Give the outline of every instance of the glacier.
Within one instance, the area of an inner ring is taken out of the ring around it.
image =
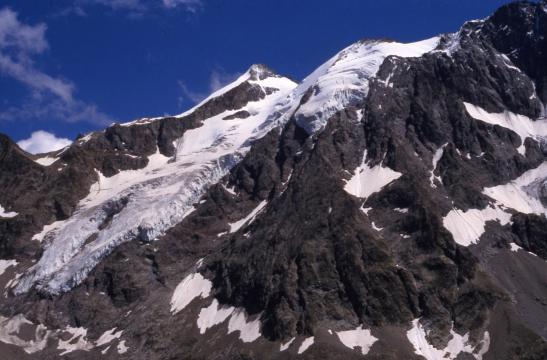
[[[42,240],[44,251],[42,257],[19,280],[14,293],[24,293],[34,286],[51,294],[66,292],[83,281],[100,260],[112,252],[114,248],[125,242],[137,239],[144,241],[153,241],[182,220],[194,210],[194,205],[212,184],[218,183],[224,175],[246,155],[253,141],[265,135],[276,123],[271,121],[271,114],[276,114],[276,109],[296,86],[292,80],[277,76],[256,76],[263,68],[255,65],[233,83],[215,92],[210,98],[220,96],[245,81],[259,85],[267,95],[261,100],[249,102],[242,108],[235,110],[227,110],[203,121],[200,127],[186,131],[181,138],[173,142],[177,149],[175,158],[164,157],[159,151],[149,156],[147,166],[141,169],[124,171],[107,178],[97,170],[99,180],[92,185],[88,195],[80,201],[74,215],[65,221],[58,221],[46,227],[35,239]],[[244,119],[224,120],[226,116],[242,110],[249,112],[250,116]],[[139,120],[124,126],[137,126],[144,121]],[[185,117],[190,112],[185,112],[177,117]]]

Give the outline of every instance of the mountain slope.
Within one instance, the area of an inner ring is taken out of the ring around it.
[[[8,138],[1,138],[0,183],[9,190],[0,196],[4,216],[0,220],[0,285],[6,289],[0,308],[0,350],[15,358],[262,359],[308,358],[435,359],[541,359],[546,357],[547,251],[547,121],[545,117],[545,59],[547,28],[547,3],[518,2],[503,7],[487,19],[465,23],[460,31],[412,44],[373,40],[359,41],[338,53],[298,85],[261,66],[253,66],[242,77],[178,117],[142,119],[85,136],[66,149],[36,158],[19,150]]]

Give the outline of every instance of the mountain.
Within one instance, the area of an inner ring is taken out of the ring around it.
[[[0,136],[0,237],[0,355],[12,359],[543,359],[547,356],[547,34],[547,1],[508,3],[486,19],[466,22],[458,32],[408,44],[385,40],[362,40],[342,50],[298,84],[261,65],[253,65],[239,79],[214,93],[193,108],[178,116],[140,119],[83,136],[59,152],[28,155],[6,136]]]

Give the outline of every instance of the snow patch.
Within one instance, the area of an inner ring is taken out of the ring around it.
[[[298,350],[298,354],[301,354],[306,351],[309,347],[313,345],[314,341],[314,337],[313,336],[304,339]]]
[[[510,250],[514,252],[516,252],[520,250],[524,250],[524,249],[515,243],[511,243],[510,246]]]
[[[22,339],[19,335],[19,333],[23,325],[29,325],[33,326],[34,324],[25,318],[21,313],[10,318],[0,316],[0,342],[14,345],[19,347],[29,354],[31,354],[43,350],[51,333],[46,327],[40,324],[34,328],[34,338],[29,340]]]
[[[372,167],[366,163],[366,152],[364,153],[362,164],[354,170],[354,174],[351,179],[346,181],[344,188],[346,192],[357,197],[363,198],[367,198],[371,195],[382,190],[387,185],[399,178],[402,174],[380,164]]]
[[[235,309],[232,307],[227,307],[223,308],[219,306],[217,299],[213,299],[211,305],[206,308],[202,308],[199,314],[197,321],[197,325],[200,331],[200,334],[204,334],[207,329],[219,324],[223,323],[230,315],[232,315]]]
[[[247,315],[243,309],[236,309],[231,316],[228,326],[228,334],[238,330],[240,333],[239,338],[244,342],[252,342],[259,338],[261,334],[260,331],[260,314],[254,321],[247,322]]]
[[[501,113],[490,113],[483,109],[475,105],[464,102],[464,105],[469,115],[476,119],[493,125],[497,125],[509,129],[518,134],[522,142],[518,149],[517,149],[520,154],[525,155],[525,149],[524,140],[529,137],[538,140],[547,137],[547,120],[533,120],[525,116],[513,113],[506,110]]]
[[[12,266],[15,266],[19,263],[15,260],[8,260],[0,259],[0,277],[7,269],[8,268]]]
[[[106,331],[99,337],[95,343],[95,347],[96,345],[98,347],[111,342],[112,341],[116,339],[119,339],[123,332],[123,330],[116,332],[116,327]]]
[[[117,350],[119,354],[123,354],[125,353],[130,349],[126,346],[126,342],[127,341],[123,340],[119,342],[117,346]]]
[[[288,341],[286,343],[282,343],[280,346],[280,350],[281,352],[287,350],[294,341],[295,339],[295,337],[292,338]]]
[[[547,209],[542,203],[540,199],[540,192],[544,182],[547,180],[547,161],[536,168],[527,171],[517,178],[506,184],[483,189],[483,193],[493,199],[499,204],[504,206],[526,214],[534,213],[539,215],[543,214],[547,214]]]
[[[418,319],[412,320],[412,327],[406,334],[407,338],[414,347],[416,354],[422,356],[428,360],[452,360],[457,358],[460,353],[466,353],[471,354],[476,360],[482,360],[483,355],[487,352],[490,344],[490,339],[488,331],[484,333],[483,338],[477,346],[473,347],[469,342],[469,334],[461,335],[453,331],[453,328],[450,333],[452,337],[444,349],[438,349],[427,341],[428,332],[423,328]]]
[[[0,204],[0,218],[12,218],[18,215],[18,213],[16,212],[7,212]]]
[[[230,228],[230,229],[229,233],[233,233],[236,232],[246,224],[249,224],[253,222],[256,217],[260,212],[267,204],[267,200],[263,200],[262,202],[258,204],[258,206],[251,211],[246,217],[238,221],[229,224]]]
[[[444,148],[449,144],[447,143],[443,145],[438,149],[437,149],[433,156],[432,163],[432,169],[430,173],[430,184],[432,188],[436,188],[437,187],[434,182],[435,179],[439,181],[442,185],[442,180],[440,176],[433,175],[436,169],[438,163],[442,157],[444,153]]]
[[[485,223],[488,221],[498,221],[501,225],[505,225],[510,221],[511,215],[500,208],[496,206],[494,207],[488,206],[482,210],[476,209],[471,209],[464,211],[455,208],[448,213],[443,219],[443,225],[447,230],[451,232],[455,242],[463,246],[468,246],[477,243],[480,237],[485,232]]]
[[[353,330],[342,331],[336,333],[342,343],[348,348],[353,349],[360,346],[362,355],[366,355],[369,351],[371,347],[378,339],[372,335],[370,329],[363,329],[362,325]]]
[[[57,157],[45,156],[46,157],[41,157],[34,160],[37,163],[43,166],[47,166],[46,167],[51,165],[59,159]]]
[[[76,328],[68,326],[61,331],[67,332],[72,335],[67,341],[59,339],[57,349],[63,351],[60,355],[64,355],[77,350],[88,351],[94,348],[92,343],[88,342],[86,338],[87,334],[87,329],[80,327]]]
[[[376,226],[374,222],[371,222],[371,224],[372,228],[376,231],[380,231],[384,229],[383,228]]]
[[[183,279],[177,286],[172,296],[170,304],[171,304],[171,312],[173,315],[184,309],[191,301],[198,297],[207,298],[210,294],[212,283],[206,279],[199,273],[192,273]]]

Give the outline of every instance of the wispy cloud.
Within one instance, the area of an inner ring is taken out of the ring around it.
[[[172,8],[182,7],[189,11],[194,12],[195,12],[200,9],[203,5],[203,4],[202,0],[162,0],[163,4],[165,8],[174,9]]]
[[[181,95],[178,99],[179,109],[183,106],[185,99],[190,100],[193,104],[198,103],[204,99],[210,94],[222,88],[232,82],[236,80],[242,73],[229,73],[225,71],[221,68],[217,68],[212,70],[209,77],[208,92],[202,92],[191,90],[186,84],[186,83],[180,80],[178,82],[179,87],[181,91]]]
[[[71,144],[72,143],[69,139],[56,137],[54,134],[44,131],[40,130],[32,133],[30,138],[22,140],[17,143],[22,149],[30,153],[34,154],[45,153],[61,149]]]
[[[168,10],[181,9],[194,13],[201,9],[203,6],[203,0],[75,0],[73,4],[62,13],[67,14],[74,14],[83,16],[87,15],[86,8],[91,6],[100,7],[112,10],[126,13],[130,16],[135,17],[139,17],[153,10],[164,9]]]
[[[109,124],[113,121],[109,116],[99,111],[95,105],[87,103],[75,97],[75,86],[71,81],[45,73],[35,65],[35,56],[41,54],[50,48],[45,35],[47,28],[45,24],[28,25],[19,21],[16,12],[8,8],[3,8],[0,12],[0,73],[13,79],[28,87],[30,93],[19,107],[11,107],[0,112],[0,120],[37,119],[56,119],[66,121],[85,121],[101,125]]]

